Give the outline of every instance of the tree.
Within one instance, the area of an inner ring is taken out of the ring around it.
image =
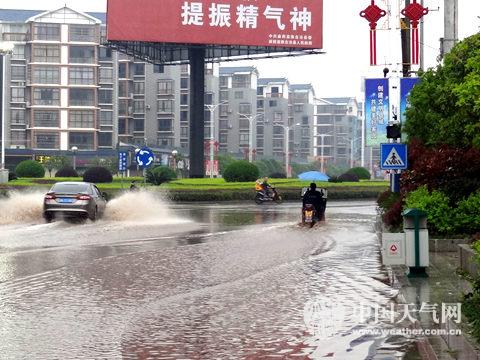
[[[226,168],[232,163],[236,161],[236,160],[232,155],[228,154],[218,154],[216,157],[216,158],[219,162],[219,170],[220,174],[224,174]]]
[[[99,167],[103,167],[109,170],[111,172],[110,173],[114,174],[118,172],[118,159],[114,157],[110,157],[104,158],[96,157],[91,160],[91,164],[94,166]]]
[[[417,138],[428,146],[444,144],[465,148],[473,145],[480,149],[480,95],[480,46],[480,34],[476,34],[457,44],[445,58],[444,64],[438,65],[436,69],[431,69],[421,75],[421,80],[413,89],[410,96],[410,107],[406,112],[406,122],[403,129],[410,139]]]
[[[71,163],[70,158],[69,158],[65,156],[49,156],[45,161],[43,165],[48,172],[50,177],[51,177],[51,173],[54,169],[58,170],[66,167],[70,167]]]
[[[259,171],[259,175],[263,177],[266,176],[271,176],[272,174],[279,173],[284,173],[284,169],[282,164],[280,164],[277,160],[273,159],[263,159],[261,160],[255,161],[255,165],[257,166]]]

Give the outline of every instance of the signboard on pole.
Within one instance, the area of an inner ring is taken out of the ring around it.
[[[121,172],[125,172],[127,168],[127,152],[120,151],[118,154],[118,171]]]
[[[406,120],[405,116],[405,112],[406,110],[409,106],[409,99],[410,93],[414,86],[419,82],[419,78],[401,78],[400,81],[400,120],[403,124]]]
[[[109,41],[134,41],[172,43],[186,43],[228,45],[241,45],[300,48],[305,49],[321,49],[323,45],[323,0],[317,0],[196,0],[192,1],[180,0],[107,0],[107,37]]]
[[[205,174],[206,176],[210,176],[211,175],[211,171],[213,171],[213,176],[219,176],[219,162],[218,160],[214,160],[213,163],[213,168],[212,166],[212,162],[209,160],[205,160]]]
[[[382,143],[387,142],[387,134],[386,126],[388,126],[390,101],[389,96],[389,83],[387,78],[379,78],[377,79],[365,79],[365,119],[366,141],[366,146],[378,146]]]
[[[137,163],[140,167],[144,169],[152,165],[154,160],[154,154],[149,148],[145,147],[144,147],[138,151],[136,155],[136,159]]]
[[[407,169],[408,164],[407,151],[407,145],[402,143],[388,143],[384,144],[381,144],[381,162],[380,160],[381,169],[386,170],[398,170]]]

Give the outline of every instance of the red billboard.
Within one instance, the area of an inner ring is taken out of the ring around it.
[[[228,45],[239,45],[285,47],[308,49],[322,49],[323,13],[323,0],[198,0],[194,1],[176,0],[107,0],[107,36],[109,41],[131,41]]]

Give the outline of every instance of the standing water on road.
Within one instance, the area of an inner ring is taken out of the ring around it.
[[[375,209],[373,202],[330,202],[325,224],[313,229],[305,229],[298,226],[300,211],[298,203],[259,207],[249,203],[221,204],[174,204],[168,211],[166,203],[155,201],[158,207],[132,193],[111,202],[111,212],[101,221],[83,225],[53,224],[34,226],[35,234],[28,235],[29,227],[7,230],[8,236],[0,235],[0,246],[7,245],[0,254],[0,354],[6,358],[22,358],[49,359],[53,358],[198,359],[261,359],[273,356],[282,358],[399,359],[409,345],[407,339],[382,335],[359,334],[360,330],[385,330],[394,326],[386,322],[361,322],[352,312],[361,304],[387,308],[397,293],[389,286],[378,256],[378,246],[373,228]],[[332,324],[332,313],[325,315],[319,305],[326,299],[349,315]],[[127,225],[145,211],[159,215],[144,223]],[[30,242],[27,251],[8,238],[20,233],[23,242]],[[205,233],[201,227],[209,223],[218,226],[218,231]],[[193,220],[182,223],[186,217]]]

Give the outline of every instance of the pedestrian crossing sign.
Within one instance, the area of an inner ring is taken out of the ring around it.
[[[407,145],[402,143],[385,143],[381,145],[381,169],[386,170],[398,170],[407,169]]]

